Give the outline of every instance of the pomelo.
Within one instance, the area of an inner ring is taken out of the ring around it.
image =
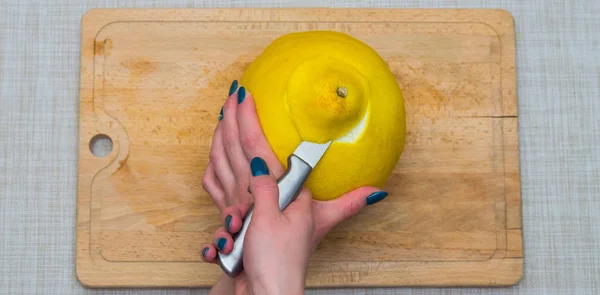
[[[379,54],[366,44],[346,34],[332,31],[311,31],[283,35],[271,43],[258,58],[249,65],[240,81],[254,96],[257,113],[267,140],[281,163],[287,168],[287,158],[303,140],[321,143],[335,140],[306,181],[306,186],[312,190],[313,198],[320,200],[330,200],[358,187],[366,185],[383,187],[403,151],[405,140],[405,112],[402,94],[393,74]]]

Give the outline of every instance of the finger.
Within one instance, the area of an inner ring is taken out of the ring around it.
[[[281,176],[285,170],[272,150],[265,136],[259,120],[256,113],[255,104],[253,96],[246,90],[246,97],[243,103],[238,106],[237,110],[238,124],[241,144],[246,157],[249,160],[257,156],[264,159],[275,177]]]
[[[222,212],[222,218],[224,227],[229,233],[234,234],[238,232],[242,228],[243,220],[252,205],[247,203],[242,203],[225,208]]]
[[[246,181],[248,178],[248,160],[245,155],[240,142],[240,132],[238,128],[237,113],[238,105],[243,103],[245,99],[245,91],[244,87],[241,87],[231,95],[226,102],[224,108],[224,112],[226,115],[221,122],[223,125],[223,143],[233,171],[238,180]]]
[[[202,248],[201,253],[202,259],[207,262],[212,263],[216,263],[217,261],[217,251],[213,244],[204,244]]]
[[[312,194],[308,188],[303,188],[298,196],[286,209],[283,214],[294,221],[313,221],[313,212]]]
[[[226,228],[221,227],[216,231],[214,235],[213,244],[220,253],[227,254],[231,252],[233,248],[233,240],[231,234],[228,233],[225,229]]]
[[[213,140],[209,156],[210,162],[214,167],[215,173],[217,177],[219,182],[224,190],[225,194],[224,198],[233,195],[235,192],[235,177],[232,169],[230,165],[229,160],[224,148],[223,143],[223,135],[222,128],[223,130],[223,125],[219,123],[216,128],[214,133]]]
[[[314,208],[315,224],[319,233],[324,235],[331,229],[343,221],[355,215],[359,212],[366,206],[384,198],[388,195],[377,187],[365,186],[348,192],[333,200],[327,201],[314,201]]]
[[[219,208],[219,212],[226,208],[225,194],[219,181],[217,178],[216,173],[212,164],[213,163],[209,163],[207,167],[202,181],[202,185],[209,195],[215,204]]]
[[[255,201],[255,205],[254,209],[256,213],[254,216],[263,216],[266,218],[273,218],[278,217],[281,213],[279,207],[278,197],[279,191],[275,178],[271,175],[270,175],[268,167],[265,161],[261,157],[256,157],[252,159],[250,164],[252,176],[250,182],[250,188],[253,193]]]

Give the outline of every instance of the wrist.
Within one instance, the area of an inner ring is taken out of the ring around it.
[[[291,288],[290,286],[286,286],[283,288],[271,288],[257,287],[252,289],[252,294],[255,295],[284,295],[282,294],[289,295],[300,295],[304,294],[304,287],[297,288]]]
[[[294,277],[288,280],[278,280],[277,278],[273,278],[273,280],[266,282],[261,282],[252,286],[252,294],[257,295],[300,295],[304,294],[304,290],[305,284],[304,277]]]
[[[230,278],[226,275],[222,275],[221,277],[210,290],[209,295],[218,295],[233,294],[234,290],[235,290],[234,285],[234,280]]]

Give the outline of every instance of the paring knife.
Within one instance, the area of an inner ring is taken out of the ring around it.
[[[279,191],[279,207],[282,211],[297,197],[310,173],[315,167],[331,144],[332,141],[322,144],[303,141],[296,149],[293,154],[288,157],[288,170],[277,180]],[[234,246],[232,251],[228,254],[218,253],[217,261],[225,273],[230,277],[234,277],[243,270],[243,260],[242,258],[244,239],[253,214],[253,205],[244,219],[242,227],[239,232],[233,236]]]

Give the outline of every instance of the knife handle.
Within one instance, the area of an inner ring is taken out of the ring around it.
[[[277,180],[279,191],[279,208],[282,211],[297,197],[310,173],[312,171],[312,167],[294,154],[288,156],[288,170]],[[228,254],[217,252],[217,259],[220,266],[225,273],[232,278],[239,274],[243,269],[243,260],[242,256],[245,237],[249,225],[252,218],[254,205],[252,205],[245,218],[242,227],[239,232],[233,235],[234,246],[232,251]]]

